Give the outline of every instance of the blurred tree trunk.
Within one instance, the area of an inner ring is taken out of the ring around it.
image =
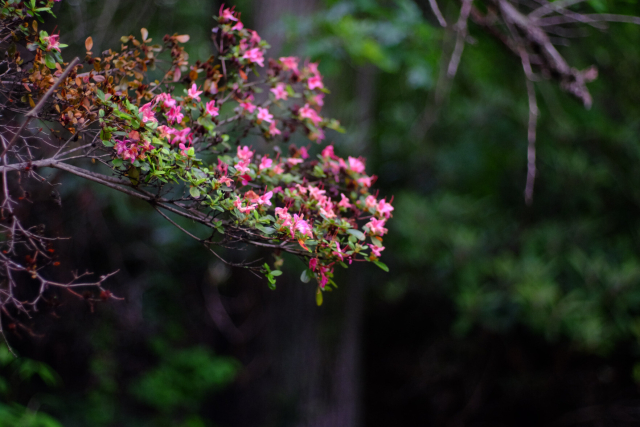
[[[245,389],[244,400],[249,407],[259,407],[253,415],[248,415],[239,425],[258,421],[262,425],[321,427],[327,426],[354,427],[361,425],[361,327],[363,311],[363,281],[353,267],[348,274],[340,275],[340,290],[325,294],[325,305],[316,307],[313,283],[304,284],[296,277],[281,277],[276,291],[268,291],[264,285],[261,289],[265,312],[263,329],[257,341],[256,358],[250,367],[262,366],[264,374],[260,375],[260,367],[253,372]],[[272,46],[268,56],[277,57],[282,53],[283,35],[274,32],[283,15],[306,16],[314,11],[316,0],[262,0],[255,5],[253,26]],[[373,70],[365,69],[356,88],[358,104],[362,113],[357,123],[367,128],[371,118]],[[367,131],[362,131],[353,149],[362,153]]]

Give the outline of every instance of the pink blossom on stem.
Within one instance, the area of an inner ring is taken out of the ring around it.
[[[311,98],[311,102],[321,107],[324,105],[324,101],[325,94],[323,93],[315,95]]]
[[[256,45],[259,43],[260,43],[261,39],[257,32],[253,30],[251,30],[251,32],[250,43],[255,46]]]
[[[375,208],[377,205],[377,201],[375,197],[371,195],[370,195],[366,197],[365,201],[365,205],[367,209]]]
[[[248,146],[244,146],[241,148],[242,147],[237,147],[237,157],[242,161],[244,161],[249,162],[252,158],[254,154],[254,151],[251,151]]]
[[[305,106],[301,108],[300,107],[299,114],[300,118],[303,119],[308,119],[312,121],[315,126],[316,126],[322,121],[322,117],[319,116],[315,110],[309,107],[309,104],[305,104]]]
[[[224,162],[219,159],[221,158],[218,158],[218,164],[217,168],[220,173],[224,175],[227,175],[228,173],[228,165]]]
[[[143,114],[143,116],[142,121],[145,123],[149,121],[156,122],[158,121],[155,117],[154,113],[151,108],[152,108],[152,103],[148,103],[144,105],[138,110]]]
[[[248,160],[243,160],[238,163],[234,165],[234,167],[239,174],[243,175],[247,174],[250,170],[248,166],[250,164]]]
[[[277,165],[273,167],[273,170],[276,175],[282,174],[284,172],[284,168],[282,164],[283,163],[278,163]]]
[[[338,242],[334,242],[336,243],[336,251],[333,252],[334,255],[338,257],[341,261],[344,261],[344,253],[341,251],[340,246]]]
[[[220,178],[217,181],[223,185],[229,186],[233,183],[232,179],[227,176],[224,176]]]
[[[374,256],[379,257],[381,256],[381,252],[386,248],[384,247],[380,247],[373,245],[369,244],[369,246]]]
[[[349,169],[350,169],[354,172],[359,173],[363,173],[365,170],[365,166],[362,160],[357,158],[352,157],[348,157]]]
[[[197,89],[197,85],[194,83],[193,83],[191,88],[188,90],[187,95],[198,102],[200,102],[200,96],[198,96],[204,92],[202,91],[198,91]]]
[[[298,61],[299,61],[297,57],[280,57],[279,59],[282,64],[283,68],[285,71],[289,70],[298,71]]]
[[[240,107],[241,107],[250,114],[254,112],[256,108],[256,106],[251,103],[249,99],[246,100],[239,103]]]
[[[310,77],[308,80],[308,86],[309,90],[319,89],[323,89],[324,87],[321,77],[318,75],[317,75]]]
[[[187,142],[187,139],[191,140],[192,136],[191,134],[190,136],[191,128],[184,128],[174,134],[174,138],[172,139],[171,144],[175,144],[177,142],[183,143],[183,144]]]
[[[309,262],[309,269],[312,269],[310,270],[315,271],[317,267],[318,261],[318,259],[316,258],[311,258]]]
[[[382,201],[381,199],[378,205],[377,210],[379,214],[385,216],[385,218],[389,219],[394,208],[391,204],[386,202],[387,201],[383,199]]]
[[[215,100],[212,100],[205,105],[205,113],[210,115],[213,117],[215,117],[219,115],[219,107],[215,107]]]
[[[342,192],[341,195],[341,200],[338,204],[338,206],[346,209],[351,207],[351,203],[349,202],[349,198],[347,198]]]
[[[289,158],[285,161],[291,166],[294,166],[303,162],[303,159],[297,158]]]
[[[230,21],[238,21],[238,20],[234,15],[234,13],[231,9],[227,8],[223,10],[222,6],[221,6],[219,14],[220,22],[224,23]]]
[[[255,63],[259,65],[260,67],[264,67],[264,57],[261,49],[259,48],[255,48],[248,50],[242,57],[243,59],[247,59],[250,63]]]
[[[55,50],[61,53],[60,46],[58,38],[59,40],[59,35],[56,34],[54,35],[42,37],[45,44],[46,42],[46,50],[48,51]]]
[[[280,135],[281,133],[281,131],[276,127],[277,121],[272,121],[269,128],[269,135],[272,136]]]
[[[272,204],[270,201],[273,195],[273,193],[274,192],[270,191],[261,196],[257,199],[257,204],[260,205],[266,205],[271,206]]]
[[[379,219],[373,218],[364,226],[368,228],[371,235],[383,235],[387,233],[389,231],[384,227],[386,220],[384,219]]]
[[[273,162],[274,161],[266,156],[261,159],[261,162],[259,166],[259,171],[262,172],[262,170],[270,168]]]
[[[332,145],[328,145],[322,150],[321,155],[324,159],[330,158],[335,160],[336,156],[334,152],[334,146]]]
[[[370,188],[372,184],[372,177],[365,176],[357,179],[358,184],[366,188]]]
[[[243,29],[244,27],[243,23],[240,21],[238,21],[236,25],[235,25],[230,29],[237,31],[239,31]]]
[[[271,88],[270,90],[274,95],[276,100],[287,100],[288,98],[288,93],[286,89],[286,87],[284,83],[278,83],[275,88]]]
[[[273,120],[273,115],[269,113],[268,108],[266,108],[258,107],[258,111],[257,118],[258,122],[264,121],[270,124]]]
[[[308,152],[306,147],[301,147],[299,151],[300,151],[300,154],[303,159],[307,159],[309,156]]]
[[[170,94],[166,93],[161,93],[157,95],[156,95],[153,101],[154,105],[155,104],[161,103],[162,106],[167,108],[171,108],[175,106],[176,106],[176,100],[172,98]]]
[[[169,112],[167,114],[167,118],[170,124],[171,123],[175,123],[173,122],[181,123],[184,117],[184,116],[181,112],[181,108],[178,106],[176,106],[171,108]]]

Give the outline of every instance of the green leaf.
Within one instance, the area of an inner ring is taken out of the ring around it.
[[[313,274],[309,269],[305,269],[302,273],[300,279],[303,283],[308,283],[311,279]]]
[[[191,187],[190,190],[190,195],[195,198],[199,198],[200,196],[200,190],[196,187]]]
[[[47,67],[51,69],[55,69],[56,68],[55,66],[56,62],[54,57],[51,53],[47,53],[45,57],[45,63]]]
[[[379,261],[374,261],[375,266],[376,265],[384,271],[387,272],[389,272],[389,269],[387,265]]]
[[[321,306],[323,302],[323,297],[322,292],[319,287],[316,294],[316,302],[318,306]]]
[[[365,235],[360,230],[354,229],[348,229],[347,232],[348,233],[356,237],[356,238],[360,240],[364,240],[365,239]]]
[[[282,271],[278,270],[273,270],[271,273],[271,275],[276,277],[282,275]]]
[[[121,167],[123,163],[123,160],[117,158],[112,160],[112,163],[114,167]]]

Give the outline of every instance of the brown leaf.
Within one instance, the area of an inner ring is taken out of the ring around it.
[[[148,30],[145,28],[141,28],[141,33],[143,42],[147,39],[148,35]]]
[[[106,80],[104,76],[100,75],[93,75],[92,77],[94,81],[98,82],[102,82]]]
[[[91,36],[89,36],[85,41],[85,46],[87,51],[89,51],[92,49],[93,45],[93,41]]]

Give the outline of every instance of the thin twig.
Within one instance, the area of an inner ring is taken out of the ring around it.
[[[526,81],[528,97],[529,107],[528,136],[527,163],[527,177],[524,195],[526,204],[531,205],[533,198],[533,194],[536,171],[536,149],[535,145],[536,141],[536,129],[538,114],[539,114],[537,105],[534,82],[527,78]]]
[[[26,114],[26,119],[15,133],[7,147],[6,146],[0,156],[3,157],[7,152],[15,143],[18,137],[29,123],[37,114],[44,105],[47,100],[53,93],[59,84],[61,83],[80,61],[77,56],[68,66],[55,82],[35,106],[33,109]]]

